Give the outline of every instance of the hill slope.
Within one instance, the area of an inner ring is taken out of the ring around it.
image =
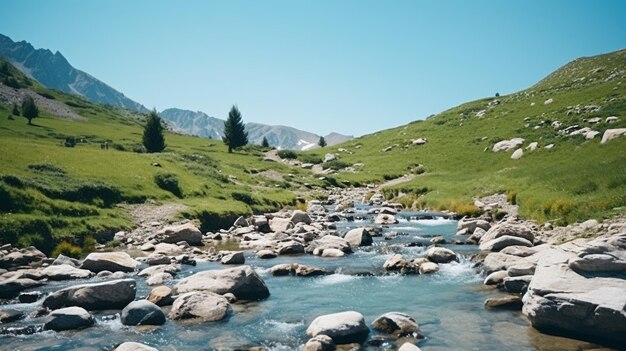
[[[114,232],[131,226],[128,212],[119,205],[149,202],[177,202],[186,208],[180,216],[201,220],[203,231],[229,227],[237,216],[276,210],[295,203],[296,193],[329,186],[329,182],[319,180],[306,170],[263,160],[263,149],[252,147],[229,155],[223,142],[166,132],[167,149],[162,153],[148,154],[142,152],[141,141],[145,115],[92,103],[75,96],[46,88],[30,80],[9,64],[0,59],[0,175],[0,243],[18,243],[23,246],[34,245],[49,253],[61,240],[82,245],[90,236],[100,240],[110,240]],[[41,113],[29,126],[25,118],[12,115],[12,104],[27,95],[35,96]],[[60,108],[71,111],[73,118],[57,115]],[[102,149],[105,142],[110,147]]]
[[[461,105],[424,120],[358,138],[331,149],[345,165],[361,163],[362,167],[351,167],[335,175],[341,181],[354,184],[384,181],[406,175],[413,180],[386,189],[387,195],[399,195],[397,199],[411,206],[471,211],[474,198],[498,192],[507,192],[510,199],[520,204],[521,215],[541,221],[551,220],[562,223],[626,212],[626,136],[601,144],[601,139],[606,130],[626,128],[626,50],[608,54],[578,59],[566,65],[529,89],[506,96],[482,99]],[[492,152],[496,143],[512,138],[523,138],[522,144],[508,151]],[[520,159],[512,159],[512,152],[520,147],[524,154]],[[598,133],[592,139],[585,128]],[[414,141],[420,138],[428,140],[424,143]],[[539,147],[531,152],[533,142]],[[311,153],[323,156],[322,150]],[[338,152],[339,146],[347,152]]]
[[[251,144],[261,145],[264,136],[268,141],[270,146],[281,149],[300,150],[306,150],[317,146],[320,136],[316,134],[285,126],[274,126],[257,123],[247,123],[245,127],[248,134],[248,139]],[[209,116],[201,111],[196,112],[174,108],[164,110],[160,113],[163,118],[169,121],[174,130],[187,134],[208,137],[214,139],[222,139],[224,128],[224,120]],[[347,136],[336,133],[332,133],[325,137],[328,145],[334,145],[352,139],[352,136]]]
[[[128,109],[141,112],[149,112],[144,106],[126,97],[121,93],[92,76],[73,67],[59,51],[53,54],[50,50],[42,49],[36,49],[27,41],[14,42],[8,37],[0,34],[0,55],[9,61],[28,76],[47,87],[83,97],[90,101]]]

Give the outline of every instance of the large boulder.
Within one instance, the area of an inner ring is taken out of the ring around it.
[[[36,281],[32,279],[26,278],[13,278],[9,279],[0,281],[0,298],[8,299],[17,297],[22,291],[31,288],[40,286],[45,284],[44,282]]]
[[[245,265],[233,268],[218,270],[211,270],[200,272],[185,278],[180,281],[173,287],[178,294],[194,291],[208,291],[222,295],[228,293],[232,293],[240,300],[260,300],[268,297],[270,293],[265,283],[250,266]]]
[[[578,272],[617,272],[626,271],[626,260],[621,260],[617,257],[613,255],[604,253],[598,253],[596,254],[589,254],[582,257],[577,257],[569,260],[569,267]]]
[[[494,145],[492,148],[492,152],[507,151],[512,150],[517,148],[523,144],[525,140],[526,139],[520,138],[513,138],[509,140],[503,140],[496,143]]]
[[[221,263],[226,265],[233,264],[243,264],[245,263],[245,259],[244,252],[240,251],[236,252],[234,252],[228,253],[221,258]]]
[[[293,228],[294,224],[292,223],[290,218],[273,217],[269,222],[269,225],[271,229],[271,231],[276,232],[284,232],[288,230]]]
[[[132,272],[139,266],[139,262],[138,262],[124,252],[95,252],[89,254],[82,263],[81,269],[86,269],[96,273],[103,271],[108,271],[115,272],[119,271],[126,272]]]
[[[190,245],[202,245],[202,233],[196,226],[191,223],[186,223],[179,225],[166,227],[161,230],[157,233],[157,237],[159,237],[161,242],[175,244],[182,241],[186,241]]]
[[[399,222],[398,221],[394,215],[388,214],[380,214],[375,217],[374,222],[376,224],[387,225],[396,224]]]
[[[29,248],[11,252],[5,255],[0,255],[0,269],[8,269],[17,267],[30,265],[34,263],[38,263],[45,259],[46,259],[46,255],[40,251],[33,247]]]
[[[133,301],[136,295],[136,282],[132,279],[122,279],[93,284],[88,284],[72,286],[52,293],[43,300],[43,307],[51,309],[57,309],[70,306],[76,306],[91,310],[121,309]]]
[[[368,246],[372,245],[373,240],[367,228],[357,228],[349,231],[345,234],[344,239],[353,247],[364,246]]]
[[[406,314],[398,312],[390,312],[382,315],[372,322],[373,329],[383,333],[399,336],[409,335],[418,331],[418,323],[410,316]]]
[[[483,269],[486,274],[490,274],[494,272],[503,270],[506,271],[510,267],[518,263],[522,258],[518,256],[511,255],[495,252],[487,255],[483,262]]]
[[[290,219],[290,222],[295,225],[295,224],[300,223],[311,224],[312,220],[311,219],[307,213],[299,210],[295,210],[297,211],[294,211]]]
[[[613,139],[617,138],[621,136],[626,136],[626,128],[620,128],[618,129],[609,129],[604,132],[601,142],[601,144],[603,144]]]
[[[519,237],[527,240],[533,243],[534,239],[534,235],[532,229],[525,225],[505,222],[506,223],[500,223],[493,226],[482,236],[479,242],[481,244],[498,238],[502,236],[508,236]]]
[[[406,343],[402,344],[398,351],[421,351],[421,349],[417,346],[414,344],[408,342],[404,342]]]
[[[330,337],[326,335],[321,334],[308,340],[301,351],[335,351],[336,347],[335,343],[333,341]]]
[[[485,300],[484,305],[486,308],[495,309],[501,309],[522,310],[522,298],[518,295],[505,295],[507,296],[499,297],[489,298]]]
[[[306,251],[305,250],[304,246],[299,242],[294,240],[279,243],[276,249],[277,249],[277,253],[280,255],[298,254],[302,254]]]
[[[486,231],[490,229],[491,225],[487,220],[481,219],[470,218],[464,217],[457,223],[457,231],[461,231],[467,229],[467,234],[472,234],[477,228],[481,228]]]
[[[226,298],[221,295],[206,291],[194,291],[180,295],[174,302],[168,317],[174,320],[187,319],[200,319],[204,321],[216,321],[224,319],[231,309],[230,304]]]
[[[154,288],[153,288],[147,298],[147,300],[159,306],[164,306],[171,305],[174,300],[172,296],[172,288],[165,286],[159,286]]]
[[[139,343],[135,342],[124,342],[112,351],[158,351],[158,349]]]
[[[457,255],[453,251],[446,248],[438,247],[433,247],[428,249],[425,254],[426,258],[432,262],[439,263],[448,263],[457,259]]]
[[[329,249],[335,249],[340,251],[344,253],[348,253],[352,252],[351,246],[349,242],[345,239],[334,235],[326,235],[321,238],[313,241],[309,245],[306,250],[307,252],[311,252],[315,255],[324,256],[324,252]]]
[[[489,241],[485,241],[480,244],[479,249],[482,251],[494,251],[496,252],[510,246],[519,246],[532,247],[533,243],[526,239],[520,237],[504,235]]]
[[[68,264],[63,264],[59,265],[52,265],[45,268],[42,272],[49,280],[60,280],[81,279],[85,279],[90,278],[95,274],[91,271],[86,269],[80,269]]]
[[[83,329],[91,326],[95,323],[95,319],[86,309],[79,307],[68,307],[52,311],[45,320],[44,330],[65,331],[66,330]]]
[[[122,324],[134,326],[135,325],[161,325],[165,323],[166,319],[164,313],[159,306],[147,300],[137,300],[139,301],[134,301],[129,304],[122,310],[121,317]]]
[[[587,273],[583,276],[570,268],[568,262],[575,259],[576,253],[555,247],[545,250],[538,261],[536,270],[523,299],[523,311],[535,328],[552,333],[583,336],[593,340],[608,341],[621,345],[626,345],[626,279],[608,277],[603,274],[598,276]]]
[[[353,311],[342,312],[320,316],[314,319],[307,329],[307,334],[311,337],[315,337],[319,335],[326,335],[332,338],[334,343],[338,344],[355,343],[361,343],[365,341],[369,333],[369,329],[365,323],[364,318],[360,313]]]

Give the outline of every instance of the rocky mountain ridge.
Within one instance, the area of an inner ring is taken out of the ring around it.
[[[253,144],[261,144],[264,137],[267,138],[269,145],[281,149],[302,150],[306,150],[317,147],[320,136],[314,133],[303,131],[292,127],[284,126],[275,126],[251,122],[246,124],[249,142]],[[216,139],[222,139],[224,128],[224,120],[210,116],[203,112],[197,110],[197,112],[175,108],[170,108],[160,112],[161,117],[168,121],[173,130],[183,133]],[[333,133],[324,136],[328,146],[334,145],[350,140],[354,137]]]
[[[34,79],[47,87],[59,90],[68,93],[77,95],[93,102],[115,106],[141,112],[149,112],[144,106],[130,99],[123,94],[87,73],[73,67],[63,55],[59,52],[54,53],[47,49],[36,49],[29,43],[25,41],[15,42],[9,37],[0,34],[0,56],[5,58],[30,78]]]

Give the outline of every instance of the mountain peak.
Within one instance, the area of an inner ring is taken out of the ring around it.
[[[26,41],[14,42],[10,37],[0,34],[0,55],[6,59],[25,73],[45,86],[68,93],[78,95],[88,100],[98,103],[121,107],[141,112],[149,112],[144,106],[126,97],[120,92],[112,88],[103,82],[84,72],[74,68],[58,50],[54,53],[48,49],[36,49]]]

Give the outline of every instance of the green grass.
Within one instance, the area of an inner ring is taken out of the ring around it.
[[[439,209],[452,209],[473,203],[472,198],[499,192],[515,192],[522,216],[543,222],[549,220],[564,224],[591,218],[601,218],[623,212],[626,204],[626,137],[615,140],[603,145],[599,144],[602,134],[587,142],[582,136],[566,137],[559,134],[549,123],[558,120],[566,126],[572,125],[589,126],[602,133],[609,128],[626,128],[626,80],[623,73],[606,81],[608,76],[626,69],[626,50],[587,59],[579,59],[567,65],[530,89],[515,94],[499,97],[500,104],[491,109],[481,118],[476,117],[476,112],[483,110],[496,98],[486,98],[461,105],[422,121],[364,136],[331,148],[307,152],[308,157],[320,157],[327,152],[337,152],[340,162],[365,164],[358,173],[339,173],[336,177],[339,181],[354,184],[379,183],[408,174],[416,175],[412,181],[384,190],[389,196],[399,195],[401,201],[423,207]],[[518,160],[510,160],[511,152],[493,153],[491,148],[495,142],[513,137],[525,137],[524,147],[535,140],[542,147],[551,143],[557,144],[554,150],[541,149],[531,152],[525,151],[524,157]],[[579,105],[584,106],[593,104],[602,106],[600,112],[567,115],[568,107]],[[603,119],[609,116],[619,116],[618,123],[590,125],[582,120],[592,117],[599,117]],[[424,146],[412,145],[410,141],[421,137],[429,140]],[[338,152],[338,148],[348,149],[352,154]],[[550,98],[554,99],[552,104],[543,105]],[[394,146],[389,152],[381,151],[389,146]],[[543,127],[534,129],[540,122],[544,121]],[[604,67],[600,72],[594,73],[598,67]],[[585,81],[578,81],[584,76],[589,78]]]

